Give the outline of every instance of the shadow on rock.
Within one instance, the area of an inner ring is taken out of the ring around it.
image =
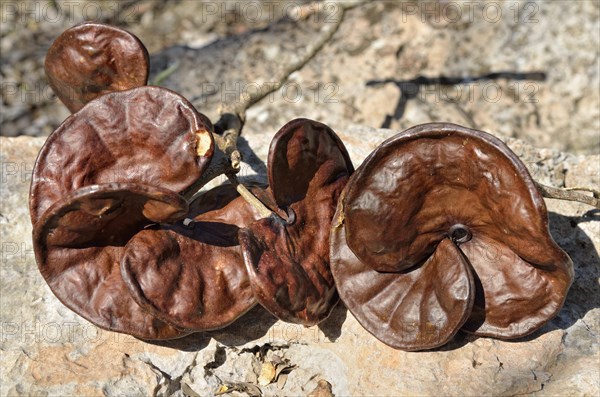
[[[580,228],[579,223],[600,222],[600,210],[591,210],[581,216],[566,216],[551,212],[549,214],[549,219],[552,236],[562,249],[566,251],[573,261],[575,277],[563,308],[559,314],[550,324],[562,329],[570,327],[578,320],[584,317],[590,310],[600,307],[600,288],[598,281],[600,274],[600,259],[592,241],[585,231]]]
[[[480,337],[461,331],[459,331],[449,342],[437,348],[422,351],[429,352],[448,352],[460,349],[472,342],[478,339]]]
[[[228,346],[240,346],[253,341],[259,339],[267,334],[271,328],[278,320],[260,305],[257,305],[243,316],[227,327],[219,330],[206,333],[206,335],[212,337],[217,341]]]
[[[329,316],[325,320],[318,324],[319,328],[330,342],[335,342],[341,336],[342,332],[342,327],[347,317],[348,311],[341,299],[334,308]]]
[[[390,128],[392,121],[402,119],[409,99],[418,99],[421,91],[421,87],[434,86],[453,86],[463,84],[471,84],[478,81],[493,81],[499,79],[503,79],[515,81],[522,81],[526,80],[537,81],[546,81],[546,73],[540,71],[527,73],[523,73],[508,71],[490,73],[478,76],[456,77],[441,76],[437,77],[429,77],[421,76],[408,80],[387,79],[379,80],[371,80],[366,82],[366,86],[377,86],[385,84],[394,84],[400,91],[400,95],[393,114],[386,116],[380,127],[381,128]]]
[[[155,345],[169,348],[189,352],[193,352],[201,350],[207,346],[210,341],[210,337],[203,333],[194,333],[185,337],[177,339],[169,340],[141,340],[147,343]]]
[[[242,136],[240,136],[237,141],[237,145],[238,149],[242,154],[244,162],[246,162],[257,175],[261,178],[261,183],[263,180],[266,182],[267,171],[267,167],[265,163],[258,157],[254,151],[250,146],[247,140]]]

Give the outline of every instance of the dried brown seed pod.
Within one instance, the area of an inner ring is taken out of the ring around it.
[[[52,204],[76,189],[93,184],[116,182],[137,182],[165,188],[179,193],[196,181],[210,162],[213,152],[212,125],[206,117],[196,111],[186,99],[165,88],[145,86],[126,91],[107,94],[91,102],[78,112],[70,116],[50,135],[39,154],[34,167],[30,195],[30,213],[33,225]]]
[[[545,205],[524,165],[500,140],[486,133],[451,124],[433,123],[414,127],[387,140],[369,156],[349,181],[339,205],[332,231],[332,269],[341,298],[365,328],[385,343],[400,349],[413,350],[432,348],[443,344],[460,328],[476,334],[506,339],[521,337],[535,331],[556,314],[562,306],[573,277],[572,262],[550,237]],[[449,282],[448,277],[456,277],[457,281]]]
[[[147,50],[137,37],[130,33],[116,27],[92,22],[84,22],[65,31],[56,39],[48,51],[44,67],[50,85],[57,96],[69,109],[73,113],[79,110],[87,103],[101,95],[112,92],[125,90],[146,85],[149,72],[149,59]]]
[[[184,336],[186,332],[181,331],[163,322],[146,312],[134,301],[121,277],[119,262],[127,242],[135,233],[154,222],[171,222],[179,219],[187,213],[187,204],[181,196],[167,190],[133,183],[112,183],[84,187],[67,195],[49,208],[34,227],[33,238],[36,260],[41,273],[53,292],[64,305],[103,329],[130,334],[143,339],[169,339]]]
[[[201,196],[192,204],[193,212],[199,215],[188,214],[194,221],[186,225],[180,222],[174,225],[163,225],[141,231],[129,241],[121,261],[122,275],[134,299],[144,308],[157,317],[181,329],[196,331],[214,330],[225,327],[252,308],[256,303],[245,267],[237,236],[239,229],[260,218],[230,184],[215,188]]]
[[[329,230],[339,194],[353,171],[353,167],[344,145],[330,128],[323,124],[305,119],[296,119],[286,124],[275,136],[270,147],[268,161],[269,194],[273,196],[277,208],[273,208],[277,214],[286,214],[287,221],[276,215],[259,220],[240,232],[239,236],[247,268],[256,297],[262,305],[282,320],[309,325],[315,324],[327,317],[338,299],[333,279],[329,267]]]

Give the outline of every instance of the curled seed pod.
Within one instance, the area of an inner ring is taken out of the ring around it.
[[[448,240],[441,241],[438,248],[422,265],[404,273],[387,273],[374,271],[364,265],[347,245],[346,234],[341,213],[336,213],[331,236],[332,252],[332,268],[343,302],[366,329],[383,342],[395,348],[410,351],[435,348],[446,344],[459,330],[471,313],[474,300],[474,281],[468,263],[457,248]]]
[[[572,262],[550,237],[545,205],[524,165],[500,140],[486,133],[450,124],[433,123],[414,127],[387,140],[369,156],[349,181],[338,207],[338,215],[332,230],[332,270],[342,299],[366,329],[383,341],[395,347],[408,350],[436,347],[460,328],[476,334],[506,339],[527,335],[540,327],[560,310],[573,277]],[[463,256],[473,277],[473,307],[469,316],[464,317],[461,311],[469,309],[463,291],[465,275],[457,285],[447,282],[446,277],[456,273],[458,256]],[[436,335],[446,335],[432,344],[422,332],[407,332],[401,328],[402,322],[414,320],[421,323],[431,321]],[[444,293],[436,292],[436,296],[451,296],[460,290],[453,300],[443,302],[431,298],[431,290],[418,292],[422,282],[434,289],[444,288]],[[414,272],[424,272],[434,261],[439,269],[447,269],[448,275],[430,271],[427,276],[416,277]],[[464,324],[456,320],[450,332],[446,318],[465,319]],[[409,291],[394,288],[395,283],[407,283]],[[370,280],[358,290],[359,280]],[[401,280],[415,279],[413,284]],[[385,302],[379,306],[371,301]]]
[[[170,191],[149,186],[130,183],[111,183],[84,187],[73,192],[57,202],[46,211],[34,227],[33,238],[36,260],[41,273],[53,292],[64,305],[103,329],[130,334],[143,339],[169,339],[183,336],[187,333],[176,329],[144,311],[132,298],[121,276],[119,264],[126,242],[137,232],[153,222],[171,222],[179,219],[187,213],[187,204],[182,197]]]
[[[320,123],[305,119],[296,119],[285,125],[275,136],[271,144],[268,159],[268,174],[270,189],[267,193],[272,195],[277,206],[275,212],[286,214],[287,221],[276,215],[256,221],[245,229],[241,230],[239,236],[247,268],[256,297],[262,305],[282,320],[309,325],[315,324],[327,317],[338,299],[333,279],[329,267],[329,230],[339,194],[354,170],[344,145],[330,128]]]
[[[125,90],[146,85],[149,72],[149,59],[147,50],[137,37],[130,33],[116,27],[92,22],[84,22],[65,31],[56,39],[48,51],[44,67],[50,85],[57,96],[69,109],[73,113],[79,110],[87,103],[101,95],[112,92]]]
[[[259,217],[230,184],[215,188],[201,196],[192,205],[192,211],[199,215],[188,214],[194,221],[186,225],[180,223],[145,229],[132,238],[128,244],[121,260],[122,275],[134,299],[150,313],[178,328],[193,331],[203,331],[223,328],[251,309],[256,303],[246,271],[237,235],[239,229],[251,223]]]
[[[126,91],[107,94],[91,102],[78,112],[70,116],[50,135],[39,154],[34,167],[29,201],[31,218],[34,225],[44,211],[61,198],[76,189],[93,184],[116,182],[136,182],[162,187],[179,193],[196,181],[210,161],[213,153],[212,125],[206,117],[198,113],[186,99],[167,89],[145,86]]]

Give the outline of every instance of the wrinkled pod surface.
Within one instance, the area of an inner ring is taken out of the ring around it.
[[[214,152],[214,144],[212,136],[213,127],[211,122],[194,108],[185,98],[174,92],[160,87],[145,86],[125,91],[106,94],[90,102],[79,111],[71,115],[49,136],[37,157],[33,171],[29,201],[31,221],[33,225],[51,205],[72,191],[89,185],[114,182],[132,182],[158,186],[177,192],[185,190],[198,179],[208,165]]]
[[[130,334],[143,339],[170,339],[184,336],[186,333],[162,321],[143,310],[132,298],[122,278],[118,264],[128,240],[138,231],[155,222],[170,222],[180,218],[187,212],[187,203],[178,195],[167,190],[146,185],[127,183],[110,183],[84,187],[68,194],[53,204],[35,225],[33,233],[34,250],[40,272],[57,298],[66,306],[86,319],[103,329]]]
[[[90,101],[102,95],[112,92],[125,90],[146,85],[149,72],[149,58],[147,50],[137,37],[126,31],[113,26],[92,22],[83,22],[63,32],[53,43],[46,56],[44,68],[50,85],[56,95],[73,114]]]
[[[212,189],[201,196],[190,205],[190,210],[186,216],[188,222],[179,221],[172,224],[158,224],[137,233],[127,244],[120,263],[122,276],[134,300],[149,313],[178,328],[188,331],[208,331],[225,327],[250,310],[256,303],[242,256],[238,235],[238,231],[260,218],[252,207],[238,194],[232,185],[223,185]]]
[[[324,124],[306,119],[296,119],[283,126],[273,139],[270,147],[267,166],[269,189],[260,197],[275,214],[270,217],[261,219],[240,230],[239,238],[252,287],[258,301],[275,316],[285,321],[307,325],[314,325],[326,318],[339,299],[329,265],[329,232],[338,197],[354,169],[344,145],[334,132]]]
[[[506,339],[517,338],[531,333],[555,316],[562,306],[573,278],[572,261],[553,241],[548,230],[548,218],[544,202],[525,166],[505,144],[490,134],[451,124],[433,123],[413,127],[387,140],[369,156],[350,179],[339,200],[331,231],[331,267],[341,299],[362,325],[381,341],[395,348],[406,350],[431,349],[445,344],[461,329],[478,335]]]
[[[188,214],[188,204],[177,192],[185,190],[202,174],[213,154],[212,124],[181,96],[164,88],[144,86],[125,91],[109,93],[94,99],[68,118],[48,138],[37,157],[33,172],[29,202],[34,248],[39,269],[52,291],[62,303],[101,328],[130,334],[143,339],[168,339],[183,336],[188,332],[160,320],[135,302],[122,278],[120,263],[126,244],[135,234],[152,225],[177,222]]]

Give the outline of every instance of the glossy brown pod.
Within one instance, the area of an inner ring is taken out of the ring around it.
[[[369,156],[349,181],[338,207],[338,218],[332,229],[332,270],[342,299],[368,331],[390,345],[408,350],[435,347],[417,333],[412,339],[397,326],[390,333],[379,331],[389,319],[381,316],[382,310],[369,304],[367,298],[398,302],[393,314],[398,325],[406,311],[419,310],[425,318],[463,317],[458,307],[465,306],[461,297],[448,302],[444,314],[424,293],[405,300],[405,292],[393,287],[389,280],[409,278],[433,261],[441,260],[440,268],[452,273],[456,267],[456,255],[448,252],[460,252],[472,273],[475,288],[473,309],[462,328],[475,334],[507,339],[523,336],[536,330],[560,310],[573,277],[572,262],[550,237],[545,205],[524,165],[501,141],[489,134],[451,124],[433,123],[414,127],[387,140]],[[453,288],[451,283],[445,283],[441,270],[418,280],[434,287]],[[356,292],[356,277],[377,279],[364,287],[367,291]],[[454,322],[456,329],[446,332],[446,322],[432,323],[439,334],[455,332],[461,325],[459,320]]]
[[[435,348],[444,345],[455,335],[471,313],[474,300],[474,282],[468,263],[457,248],[447,239],[440,242],[438,249],[421,265],[406,273],[389,273],[377,272],[364,265],[349,248],[346,241],[346,235],[341,213],[336,213],[331,236],[332,251],[331,256],[332,268],[343,302],[366,329],[383,342],[395,348],[410,351]]]
[[[256,303],[245,267],[237,235],[239,229],[260,218],[230,184],[213,189],[199,197],[192,206],[197,215],[189,214],[195,221],[186,226],[181,223],[143,230],[130,240],[121,261],[121,269],[124,280],[135,300],[150,313],[179,328],[191,331],[206,331],[225,327],[252,308]]]
[[[85,187],[75,191],[57,202],[45,212],[38,223],[34,226],[33,237],[36,260],[41,273],[53,292],[64,305],[98,326],[111,331],[127,333],[143,339],[168,339],[180,337],[186,334],[145,312],[132,298],[121,276],[119,262],[127,242],[135,233],[154,222],[173,222],[187,213],[187,205],[184,199],[175,193],[154,187],[129,183],[113,183]]]
[[[65,31],[54,41],[46,56],[44,68],[50,85],[57,96],[69,109],[73,113],[79,110],[87,103],[101,95],[112,92],[125,90],[146,85],[149,72],[149,59],[147,50],[137,37],[130,33],[116,27],[98,23],[84,22]]]
[[[327,317],[338,299],[333,279],[329,267],[329,230],[339,195],[354,169],[345,148],[335,133],[326,125],[306,119],[296,119],[285,125],[275,136],[271,144],[268,159],[268,175],[271,193],[278,208],[272,208],[279,214],[286,214],[287,222],[276,216],[262,219],[241,230],[239,236],[247,268],[256,297],[261,304],[279,318],[286,321],[309,325],[315,324]]]
[[[34,167],[30,195],[30,213],[33,225],[52,204],[76,189],[93,184],[116,182],[134,182],[158,186],[177,192],[184,190],[197,180],[210,161],[213,152],[212,125],[206,117],[198,113],[186,99],[171,91],[163,88],[146,86],[126,91],[107,94],[89,103],[82,109],[65,120],[49,137],[39,153]]]

